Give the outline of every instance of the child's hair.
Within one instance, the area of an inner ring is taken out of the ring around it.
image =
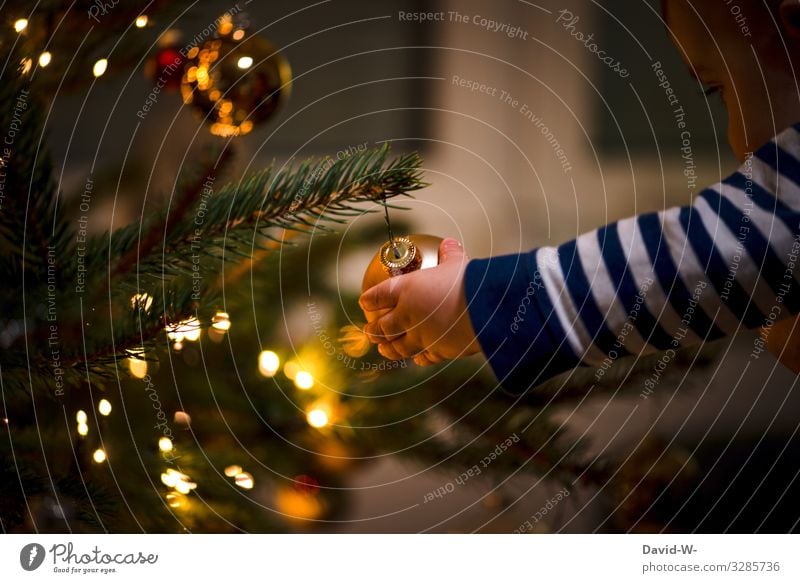
[[[700,8],[715,5],[727,6],[727,11],[732,23],[736,24],[740,30],[748,32],[745,36],[754,40],[756,36],[762,41],[765,35],[774,36],[782,36],[783,32],[781,26],[774,23],[780,23],[779,14],[780,0],[737,0],[733,2],[724,0],[661,0],[661,15],[664,23],[668,23],[668,6],[674,2],[683,2],[692,7],[698,18],[702,18],[700,14]],[[768,17],[764,9],[765,5],[773,12],[774,21]]]

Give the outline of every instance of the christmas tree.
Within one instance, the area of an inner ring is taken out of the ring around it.
[[[550,405],[585,400],[589,384],[609,393],[637,374],[620,366],[600,378],[595,371],[553,383],[522,399],[504,394],[482,361],[454,362],[431,372],[404,362],[388,363],[374,351],[362,359],[349,356],[339,343],[340,328],[360,319],[355,293],[341,291],[330,269],[359,247],[373,250],[386,239],[378,223],[343,236],[334,227],[423,187],[422,161],[415,152],[393,156],[387,146],[292,165],[274,166],[238,178],[227,170],[236,142],[226,141],[205,150],[176,180],[176,188],[163,208],[142,207],[142,219],[101,235],[87,230],[87,209],[101,193],[90,176],[83,191],[68,196],[61,192],[44,122],[54,90],[81,92],[107,75],[108,60],[96,57],[125,31],[184,10],[186,2],[126,3],[106,12],[100,3],[41,2],[34,14],[26,2],[6,2],[0,42],[5,64],[0,85],[0,131],[5,132],[0,171],[0,265],[5,278],[0,309],[0,382],[4,436],[0,444],[0,523],[4,532],[276,532],[324,527],[347,512],[347,473],[390,451],[471,479],[475,463],[511,439],[480,478],[528,472],[555,481],[603,482],[607,475],[602,462],[582,458],[579,440],[564,441],[560,425],[549,418]],[[116,72],[139,68],[152,48],[128,41],[112,62]],[[192,72],[187,62],[203,55],[174,55],[175,70],[184,75],[187,104],[201,91],[201,67]],[[224,136],[246,133],[246,120],[222,121],[231,111],[217,100]],[[59,68],[53,57],[70,55],[70,66]],[[217,22],[217,33],[233,21],[226,17]]]

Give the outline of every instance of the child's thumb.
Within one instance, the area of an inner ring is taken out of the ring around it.
[[[465,253],[462,245],[458,240],[451,238],[446,238],[441,243],[439,249],[439,264],[452,261],[462,261],[466,259]]]

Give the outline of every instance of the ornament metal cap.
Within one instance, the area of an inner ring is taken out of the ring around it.
[[[413,271],[435,267],[438,263],[438,251],[442,241],[440,237],[422,234],[411,234],[394,238],[399,257],[395,255],[395,251],[391,240],[382,245],[377,251],[366,268],[362,284],[362,292],[391,277],[405,274]]]
[[[394,238],[394,246],[392,241],[387,241],[382,247],[379,255],[381,264],[386,272],[392,275],[396,275],[418,269],[421,262],[416,245],[407,237],[403,236]]]

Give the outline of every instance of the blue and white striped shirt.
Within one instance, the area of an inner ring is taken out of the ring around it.
[[[733,175],[700,193],[692,205],[639,215],[582,235],[558,247],[541,247],[530,252],[471,261],[466,270],[465,287],[471,320],[481,346],[501,384],[512,391],[524,390],[579,365],[599,366],[618,357],[664,351],[721,338],[741,328],[769,327],[777,320],[800,312],[800,297],[795,270],[800,248],[800,124],[794,125],[753,153]]]

